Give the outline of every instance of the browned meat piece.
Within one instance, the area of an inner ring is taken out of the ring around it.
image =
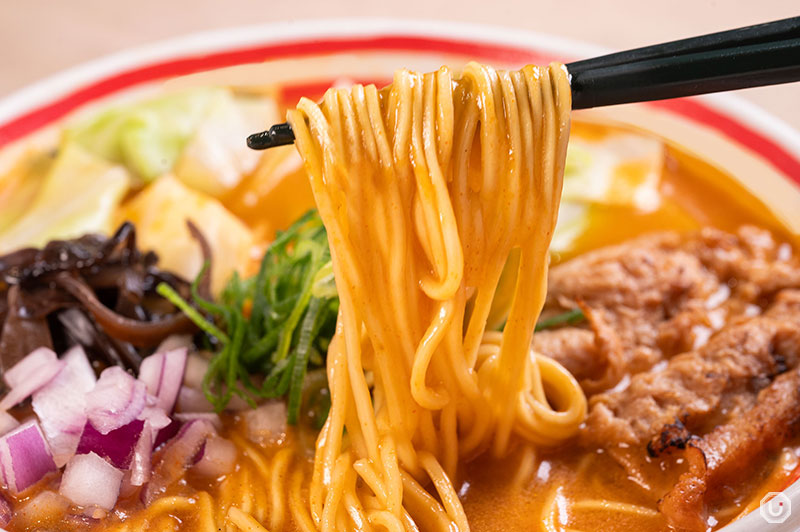
[[[592,330],[572,327],[565,327],[559,329],[542,331],[535,334],[533,340],[533,349],[558,361],[579,380],[597,373],[600,369],[600,358],[595,343],[595,335]]]
[[[550,273],[547,308],[574,308],[580,301],[594,310],[599,319],[617,333],[621,351],[621,362],[630,374],[646,370],[663,358],[660,342],[659,326],[681,311],[690,308],[703,309],[703,303],[719,289],[719,281],[694,255],[683,250],[684,243],[678,233],[664,233],[643,237],[620,245],[589,252],[553,269]],[[553,357],[572,371],[579,380],[591,379],[603,370],[604,359],[597,362],[586,356],[586,350],[561,352],[544,349],[545,353]],[[588,350],[596,354],[596,348],[592,347]]]
[[[659,233],[631,240],[625,243],[589,252],[553,269],[550,276],[548,299],[569,300],[574,302],[581,300],[592,307],[641,309],[645,308],[667,310],[664,314],[674,314],[669,311],[680,305],[682,299],[705,299],[718,289],[717,277],[707,270],[694,253],[682,250],[685,245],[678,233]]]
[[[774,382],[760,393],[755,407],[746,413],[715,429],[703,438],[689,440],[685,455],[690,465],[689,469],[660,502],[659,508],[672,526],[680,530],[702,531],[706,529],[706,503],[710,502],[716,487],[737,479],[763,464],[770,454],[776,452],[800,431],[800,372],[794,370],[777,378]]]
[[[734,235],[710,228],[704,229],[697,238],[688,243],[687,251],[696,255],[706,268],[714,272],[717,277],[726,281],[731,280],[736,283],[736,295],[740,298],[754,301],[759,297],[771,295],[783,289],[800,287],[800,268],[791,248],[788,244],[779,244],[768,231],[745,225]]]
[[[694,307],[681,311],[671,318],[657,325],[657,345],[665,356],[669,356],[693,350],[700,339],[700,334],[712,335],[714,326],[706,309]]]
[[[777,319],[796,320],[798,315],[800,315],[800,289],[794,290],[784,290],[778,294],[768,312],[769,316]]]
[[[648,454],[653,457],[657,457],[670,452],[676,449],[685,449],[694,436],[679,419],[674,422],[664,426],[659,434],[656,435],[648,442],[647,447]]]
[[[596,393],[612,387],[618,382],[624,373],[623,358],[621,343],[617,334],[603,319],[600,313],[581,303],[581,308],[587,319],[590,329],[585,329],[568,327],[552,331],[545,331],[535,334],[532,347],[538,352],[559,360],[579,381],[583,389],[588,393]]]
[[[800,310],[785,302],[797,296],[791,292],[776,302],[775,307],[763,316],[730,325],[717,334],[699,350],[682,354],[671,359],[663,369],[635,375],[626,389],[597,395],[590,400],[591,409],[582,436],[584,442],[592,446],[608,447],[620,444],[641,444],[649,440],[665,426],[679,420],[694,434],[719,421],[719,414],[726,408],[747,403],[746,399],[771,382],[776,375],[796,366],[800,357]]]
[[[635,375],[674,355],[696,349],[704,344],[725,325],[742,317],[761,313],[761,308],[768,305],[779,288],[800,288],[800,263],[788,245],[777,243],[768,232],[751,227],[744,227],[735,235],[712,229],[706,229],[688,238],[675,233],[649,235],[623,244],[589,252],[551,270],[545,314],[553,314],[583,304],[592,310],[595,322],[604,324],[603,330],[612,330],[619,349],[620,363],[628,374]],[[610,388],[617,383],[610,379],[598,379],[608,366],[608,348],[603,352],[598,347],[603,339],[597,334],[598,328],[593,322],[589,327],[569,327],[536,335],[533,347],[563,364],[583,383],[588,394]],[[595,386],[587,384],[594,379]]]

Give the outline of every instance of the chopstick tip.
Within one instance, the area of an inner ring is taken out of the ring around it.
[[[248,136],[246,141],[249,148],[256,150],[262,150],[294,143],[294,134],[289,123],[275,124],[267,130]]]

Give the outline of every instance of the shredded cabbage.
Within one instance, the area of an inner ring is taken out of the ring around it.
[[[8,172],[0,177],[0,232],[5,230],[26,213],[35,199],[53,161],[54,157],[47,153],[36,153],[25,157],[14,165]]]
[[[185,221],[191,220],[198,226],[211,247],[213,253],[212,276],[212,290],[217,294],[236,270],[240,272],[252,262],[251,252],[253,237],[249,229],[217,200],[201,192],[193,190],[171,175],[165,175],[148,186],[122,206],[118,214],[118,222],[129,221],[136,225],[138,245],[143,249],[155,251],[159,257],[159,267],[177,273],[187,279],[196,278],[203,265],[203,256],[197,243],[190,235]]]
[[[659,139],[633,133],[622,132],[609,134],[599,140],[592,140],[576,136],[570,139],[566,163],[562,199],[567,202],[576,203],[589,203],[632,207],[642,211],[653,211],[660,205],[658,190],[664,159],[664,147]]]
[[[250,134],[264,128],[266,124],[271,124],[279,121],[276,103],[271,100],[262,98],[256,99],[235,98],[229,93],[227,98],[220,99],[209,111],[190,141],[186,145],[175,166],[174,173],[179,179],[191,187],[216,197],[222,196],[239,184],[242,178],[256,167],[262,154],[247,147],[244,139]]]
[[[223,88],[193,88],[139,102],[122,104],[91,116],[67,129],[64,136],[100,157],[125,166],[145,183],[172,171],[189,185],[211,194],[220,193],[235,185],[244,173],[252,169],[259,155],[247,149],[243,139],[276,117],[275,105],[269,100],[236,98],[230,90]]]
[[[61,148],[58,156],[22,216],[0,233],[0,253],[5,253],[19,248],[32,246],[41,247],[51,240],[75,238],[87,233],[107,233],[111,231],[114,212],[129,189],[131,179],[127,171],[120,166],[111,164],[90,153],[73,143],[69,143]]]
[[[612,206],[632,208],[642,212],[649,212],[658,208],[660,204],[659,186],[664,159],[664,146],[657,138],[626,132],[612,132],[598,140],[575,135],[570,139],[565,168],[563,189],[558,222],[551,244],[551,251],[556,252],[567,252],[589,224],[592,206]]]

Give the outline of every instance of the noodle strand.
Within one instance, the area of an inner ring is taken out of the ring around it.
[[[565,68],[557,64],[507,72],[470,62],[458,77],[445,67],[430,75],[400,70],[387,90],[358,86],[350,90],[330,89],[319,105],[305,98],[288,115],[329,240],[340,305],[337,330],[328,352],[328,375],[333,406],[319,438],[309,494],[310,519],[319,530],[384,528],[392,531],[470,529],[454,484],[459,461],[489,449],[499,456],[507,454],[512,437],[520,437],[530,445],[556,445],[573,435],[586,414],[586,400],[576,380],[558,363],[530,351],[533,329],[545,300],[549,245],[557,218],[569,126],[570,92]],[[502,333],[486,330],[497,284],[511,253],[520,253],[509,317]],[[283,522],[272,514],[273,529]],[[273,513],[277,495],[273,484]]]

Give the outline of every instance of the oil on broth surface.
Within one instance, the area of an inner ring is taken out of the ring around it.
[[[733,233],[743,224],[752,224],[768,229],[784,240],[792,238],[787,230],[765,205],[729,175],[709,163],[698,158],[676,144],[667,144],[659,191],[662,200],[657,210],[650,212],[639,212],[632,208],[608,206],[593,206],[591,214],[591,221],[587,229],[580,237],[569,254],[556,260],[564,260],[592,249],[621,242],[648,232],[664,230],[688,231],[710,226]],[[577,137],[586,136],[595,138],[621,128],[589,123],[574,122],[572,134]]]

